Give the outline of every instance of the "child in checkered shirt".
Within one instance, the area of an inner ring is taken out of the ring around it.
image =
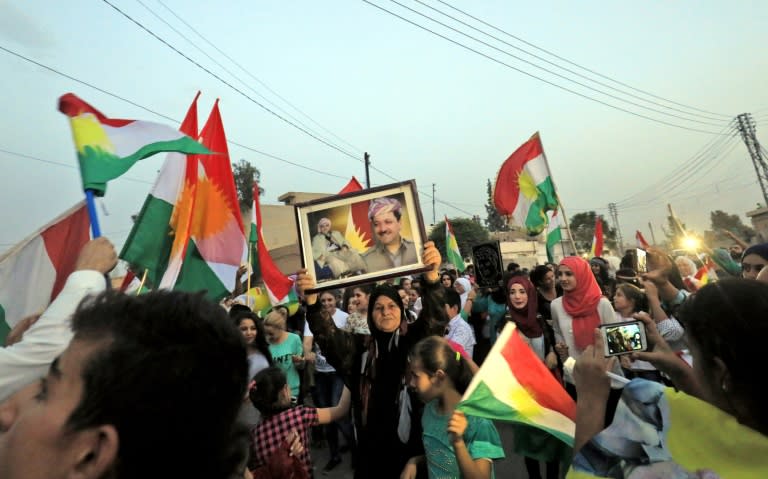
[[[308,447],[310,440],[310,426],[324,425],[345,417],[350,408],[350,392],[345,386],[339,402],[335,407],[323,408],[306,407],[302,405],[294,406],[291,399],[291,391],[285,374],[279,367],[268,367],[255,375],[249,394],[250,400],[262,415],[262,421],[251,430],[251,452],[250,469],[254,470],[269,463],[270,457],[281,447],[290,447],[292,435],[298,434],[301,445],[297,456],[306,469],[308,476],[312,476],[312,464]]]

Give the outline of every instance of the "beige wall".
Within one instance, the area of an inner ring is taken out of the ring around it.
[[[285,274],[295,273],[301,266],[301,262],[298,241],[298,234],[295,217],[294,204],[332,196],[328,193],[287,192],[277,199],[285,203],[281,205],[261,205],[264,240],[276,265]],[[250,222],[251,212],[247,211],[243,221],[246,226],[246,234],[250,235]]]
[[[768,241],[768,208],[760,208],[746,213],[746,216],[750,218],[753,227],[757,233],[757,238],[753,239],[753,243],[759,243]]]

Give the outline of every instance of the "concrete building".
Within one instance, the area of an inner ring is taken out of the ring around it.
[[[768,241],[768,208],[762,207],[748,212],[745,215],[750,218],[753,227],[757,234],[757,236],[752,241],[753,244],[762,243]]]

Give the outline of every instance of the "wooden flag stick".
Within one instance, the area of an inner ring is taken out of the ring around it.
[[[145,269],[143,275],[136,293],[137,297],[140,294],[143,288],[144,287],[148,272],[148,269]]]

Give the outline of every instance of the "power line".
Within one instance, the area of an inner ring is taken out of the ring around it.
[[[681,113],[706,119],[717,121],[718,123],[703,122],[658,110],[626,100],[589,86],[543,67],[500,49],[436,20],[429,16],[408,7],[394,0],[390,0],[394,3],[445,27],[512,57],[518,60],[581,86],[610,97],[644,109],[684,120],[712,126],[720,126],[723,119],[684,111],[625,91],[594,79],[544,58],[475,27],[420,0],[412,0],[422,5],[482,34],[555,67],[609,89],[639,100],[664,108]]]
[[[442,0],[435,0],[438,2],[478,22],[540,51],[548,54],[571,65],[610,81],[630,89],[654,98],[673,104],[697,111],[726,118],[732,117],[734,115],[712,112],[670,100],[647,91],[635,87],[610,77],[558,55],[553,52],[538,46],[483,20]]]
[[[159,41],[183,58],[239,94],[272,115],[323,144],[345,155],[358,161],[363,161],[359,157],[342,149],[334,144],[314,134],[305,128],[292,121],[253,98],[220,76],[179,50],[168,42],[113,4],[108,0],[102,0],[102,2],[108,5],[127,19]]]
[[[728,144],[722,145],[717,153],[713,153],[707,162],[697,167],[689,169],[680,177],[678,182],[668,188],[664,189],[664,202],[683,194],[688,194],[685,190],[677,192],[675,190],[696,176],[703,177],[717,166],[723,166],[717,161],[719,156],[728,156],[740,143],[732,138],[727,151],[721,152]],[[620,209],[624,210],[655,203],[659,201],[658,196],[656,196],[643,201],[638,201],[622,205]],[[708,169],[704,169],[708,166]]]
[[[362,0],[363,2],[417,27],[447,41],[492,61],[522,74],[583,98],[631,115],[658,123],[677,128],[706,134],[717,135],[718,133],[675,124],[626,109],[589,96],[540,77],[504,62],[487,54],[468,46],[428,28],[376,4],[368,0]]]
[[[141,0],[135,0],[155,17],[171,29],[185,40],[197,50],[228,74],[256,95],[306,129],[319,136],[322,136],[315,132],[308,126],[298,119],[270,100],[240,78],[220,62],[201,48],[180,31],[159,15]],[[334,143],[330,141],[328,143]]]
[[[310,121],[335,138],[360,153],[364,153],[362,149],[347,141],[322,125],[294,104],[278,93],[235,60],[209,40],[190,24],[177,14],[174,10],[169,7],[161,0],[157,0],[158,3],[171,13],[171,14],[205,42],[213,48],[220,54],[231,62],[247,75],[257,82],[267,90]]]
[[[722,133],[731,133],[735,132],[735,127],[732,120],[730,124],[724,128],[718,136],[711,139],[696,153],[690,158],[682,163],[667,175],[660,180],[652,184],[647,186],[639,192],[616,202],[619,207],[623,206],[641,196],[650,193],[654,194],[666,184],[675,180],[680,173],[689,169],[717,144],[727,140],[727,136]]]
[[[14,156],[40,162],[79,170],[78,166],[72,164],[43,159],[38,157],[33,156],[0,148],[0,153],[3,153]],[[153,185],[153,182],[132,177],[124,175],[120,178],[130,181]]]
[[[175,123],[181,123],[177,119],[146,107],[138,103],[75,77],[62,72],[54,68],[36,61],[0,45],[1,50],[20,59],[75,82],[88,87],[138,108]],[[285,159],[273,154],[265,152],[230,139],[227,139],[228,143],[258,154],[287,164],[323,175],[341,179],[349,179],[345,176],[339,175],[310,167]],[[70,168],[77,168],[77,166],[43,159],[7,150],[0,150],[1,152],[42,162]],[[440,203],[471,216],[474,214],[439,199],[435,199]],[[155,183],[149,181],[123,176],[127,180],[145,183],[150,185]],[[377,168],[371,167],[391,180],[400,181],[396,178]],[[431,199],[431,195],[425,192],[419,192]]]
[[[88,87],[157,116],[175,123],[180,123],[180,121],[170,116],[154,110],[121,96],[80,79],[62,72],[47,65],[43,64],[2,46],[0,46],[0,50],[65,78]],[[337,178],[346,179],[346,177],[310,167],[280,157],[237,142],[228,138],[228,143],[281,162],[323,175]]]

